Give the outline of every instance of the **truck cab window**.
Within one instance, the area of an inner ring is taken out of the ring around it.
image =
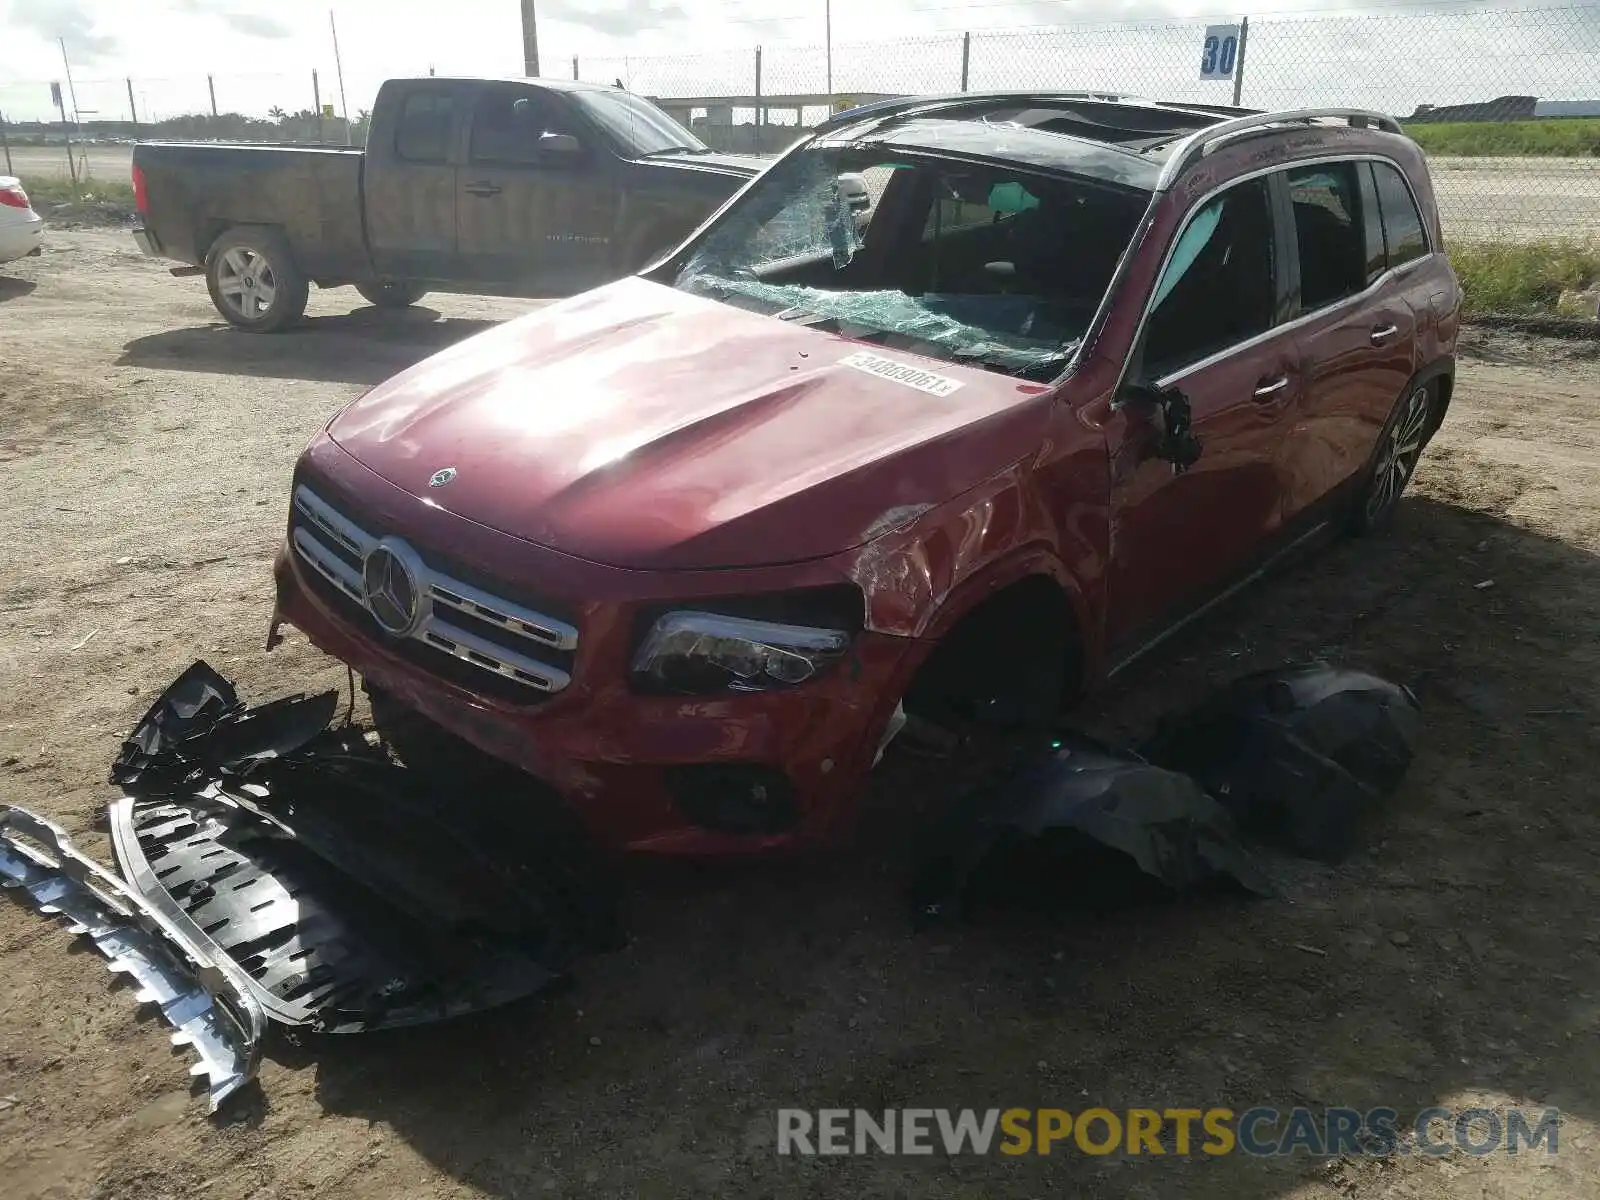
[[[1274,324],[1275,275],[1273,227],[1265,183],[1257,179],[1232,187],[1198,211],[1179,236],[1157,289],[1147,325],[1143,353],[1143,374],[1154,380],[1267,331]]]
[[[450,140],[454,125],[454,96],[449,93],[429,90],[414,92],[405,97],[396,126],[395,151],[398,157],[409,162],[428,163],[446,163],[449,159]]]
[[[470,155],[472,163],[488,165],[521,166],[548,165],[550,157],[540,146],[540,137],[547,133],[576,134],[576,130],[550,99],[527,88],[488,88],[479,99],[473,114]]]

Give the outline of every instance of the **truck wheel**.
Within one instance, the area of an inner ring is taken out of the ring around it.
[[[232,325],[253,332],[277,332],[296,322],[303,314],[309,298],[309,283],[295,263],[283,238],[271,230],[242,228],[227,231],[213,244],[206,257],[206,276],[210,295],[217,310]]]
[[[415,284],[396,282],[369,282],[355,284],[359,294],[371,304],[381,309],[399,309],[415,304],[427,294],[425,289]]]

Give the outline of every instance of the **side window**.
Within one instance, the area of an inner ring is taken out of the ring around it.
[[[1180,235],[1156,289],[1144,339],[1143,373],[1154,380],[1270,329],[1274,323],[1275,289],[1273,227],[1265,180],[1252,180],[1227,190],[1196,212]]]
[[[1360,209],[1362,216],[1364,243],[1366,258],[1366,280],[1369,286],[1387,269],[1387,255],[1379,203],[1373,178],[1372,163],[1361,163],[1358,169],[1360,188]]]
[[[414,92],[404,97],[396,128],[394,153],[405,161],[423,163],[446,163],[449,159],[450,141],[454,126],[455,97],[447,92],[429,90]]]
[[[1358,162],[1341,162],[1298,168],[1285,172],[1293,210],[1300,269],[1302,311],[1311,312],[1366,289],[1369,262],[1365,230],[1359,209]]]
[[[512,87],[489,87],[481,96],[473,112],[470,155],[472,163],[488,165],[525,166],[547,164],[551,158],[540,148],[540,136],[546,133],[574,133],[571,123],[549,98],[527,89]]]
[[[1421,217],[1409,188],[1395,167],[1382,163],[1374,163],[1373,167],[1377,192],[1382,215],[1388,254],[1388,265],[1391,269],[1427,254],[1427,240]]]

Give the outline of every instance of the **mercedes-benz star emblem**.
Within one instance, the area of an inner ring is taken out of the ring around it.
[[[443,468],[435,472],[429,479],[429,487],[434,488],[443,487],[455,478],[457,471],[454,466]]]
[[[397,539],[386,539],[367,553],[362,566],[362,583],[366,606],[383,629],[396,637],[406,637],[418,627],[426,613],[426,599],[420,583],[421,563],[409,546]]]

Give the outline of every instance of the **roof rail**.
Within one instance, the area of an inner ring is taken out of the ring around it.
[[[1263,112],[1222,121],[1197,131],[1178,142],[1162,169],[1156,187],[1157,192],[1168,190],[1188,167],[1217,148],[1220,143],[1237,135],[1259,130],[1265,131],[1276,125],[1311,123],[1323,119],[1343,119],[1352,127],[1374,127],[1384,132],[1400,134],[1402,130],[1396,118],[1376,111],[1342,108],[1328,108]]]
[[[936,95],[906,96],[872,102],[831,115],[812,130],[814,134],[826,133],[858,121],[913,114],[936,113],[943,110],[996,103],[1085,101],[1153,107],[1164,107],[1144,98],[1121,93],[1101,91],[1059,91],[1037,92],[996,91]]]

